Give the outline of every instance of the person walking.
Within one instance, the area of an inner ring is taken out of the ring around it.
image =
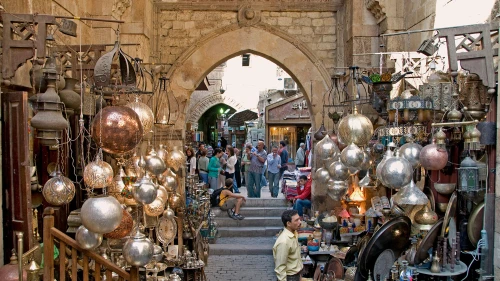
[[[311,191],[312,179],[307,180],[307,176],[303,175],[299,176],[299,181],[297,187],[297,191],[298,195],[294,197],[293,201],[294,205],[293,204],[293,209],[296,210],[301,218],[303,217],[303,208],[311,209]]]
[[[206,157],[207,151],[206,149],[203,149],[200,154],[200,156],[198,162],[198,167],[200,179],[206,184],[208,184],[209,183],[208,178],[208,169],[209,159]]]
[[[231,191],[233,186],[233,179],[229,178],[225,180],[225,186],[220,195],[220,200],[219,205],[220,209],[228,212],[228,216],[236,220],[241,220],[245,218],[240,214],[240,208],[246,203],[246,199],[244,196],[235,194]]]
[[[277,281],[301,281],[301,274],[303,267],[300,252],[300,246],[298,240],[298,234],[297,232],[301,224],[301,220],[296,210],[285,210],[282,215],[281,218],[284,225],[284,228],[273,246],[273,255],[275,264],[275,268],[274,270],[277,276]]]
[[[235,170],[235,168],[237,161],[236,155],[234,153],[234,149],[232,146],[228,145],[226,149],[226,153],[228,157],[227,162],[226,160],[225,177],[227,179],[234,179]],[[234,180],[231,183],[234,189],[234,193],[240,193],[237,186],[235,185],[234,184]]]
[[[277,145],[272,147],[272,152],[267,155],[267,163],[268,175],[269,187],[271,194],[272,198],[277,198],[279,190],[279,177],[281,165],[281,159],[279,155],[278,154],[278,149]]]
[[[219,188],[219,183],[218,181],[219,175],[222,170],[220,164],[220,157],[222,156],[222,152],[219,148],[215,148],[217,149],[214,149],[214,155],[210,160],[208,166],[208,177],[210,189],[215,190]]]
[[[299,147],[296,153],[295,160],[296,167],[299,168],[304,167],[305,161],[305,143],[300,143]]]
[[[250,159],[251,163],[248,172],[249,172],[247,190],[249,198],[261,198],[261,187],[262,189],[261,180],[263,167],[265,162],[267,158],[267,153],[263,148],[265,143],[259,140],[256,151],[247,153],[247,157]]]
[[[286,143],[284,140],[281,140],[280,143],[280,147],[278,151],[279,156],[280,154],[281,160],[281,166],[280,171],[279,178],[281,178],[284,172],[287,167],[288,159],[288,153]]]

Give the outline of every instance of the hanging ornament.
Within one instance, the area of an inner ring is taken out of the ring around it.
[[[182,151],[181,152],[177,146],[176,146],[168,153],[167,165],[176,172],[182,167],[185,162],[185,156]]]
[[[446,141],[447,137],[445,132],[441,129],[434,135],[435,141],[436,139],[436,144],[439,150],[440,149],[446,149]]]
[[[359,168],[361,169],[359,170],[368,170],[371,166],[372,165],[371,150],[370,148],[366,148],[363,152],[364,155],[363,160]]]
[[[418,144],[411,141],[401,146],[400,150],[400,155],[404,158],[409,161],[413,168],[414,169],[415,169],[420,166],[420,153],[422,149],[422,146]]]
[[[72,181],[68,178],[62,175],[62,174],[59,170],[55,172],[55,176],[46,182],[43,188],[42,193],[45,199],[50,205],[57,206],[64,205],[70,203],[74,197],[75,193],[75,187]]]
[[[336,181],[346,181],[349,176],[349,171],[347,167],[340,161],[336,161],[329,166],[328,171],[331,178]]]
[[[157,197],[162,199],[164,201],[162,202],[167,202],[168,198],[168,193],[165,187],[161,185],[158,185],[157,196]]]
[[[370,120],[365,116],[361,114],[358,114],[356,106],[354,108],[353,113],[341,119],[340,123],[339,121],[338,131],[340,139],[343,143],[353,143],[360,147],[366,146],[369,142],[373,134],[373,126]]]
[[[168,157],[168,152],[164,145],[162,144],[160,144],[158,149],[156,153],[158,157],[163,160],[166,165]]]
[[[152,216],[154,217],[159,216],[163,213],[165,209],[164,210],[165,203],[162,199],[162,198],[157,197],[152,203],[144,205],[144,211],[148,216]]]
[[[130,108],[134,110],[137,114],[140,120],[143,127],[143,133],[146,134],[150,132],[152,128],[154,120],[154,115],[150,107],[140,101],[138,96],[136,96],[134,101],[132,102],[127,103],[125,106]]]
[[[330,180],[330,176],[328,170],[327,170],[324,168],[318,168],[315,173],[315,175],[314,179],[320,183],[325,184]]]
[[[170,206],[174,209],[176,209],[182,207],[182,202],[180,194],[177,193],[173,193],[169,198],[168,202],[169,206]]]
[[[448,161],[448,152],[444,149],[439,149],[435,143],[426,146],[421,150],[419,158],[422,167],[427,170],[439,170],[443,169],[446,165]]]
[[[318,129],[314,134],[314,138],[319,141],[323,139],[326,135],[327,130],[326,129],[323,123],[322,123],[320,127]]]
[[[353,143],[352,143],[346,147],[342,152],[340,158],[341,162],[353,172],[355,172],[360,169],[361,164],[363,163],[364,157],[365,156],[363,152],[358,146]]]
[[[83,177],[85,184],[91,188],[98,189],[107,187],[113,183],[113,170],[110,164],[106,162],[101,160],[101,151],[97,153],[95,160],[87,164],[84,169],[84,173]]]
[[[410,183],[413,175],[413,170],[411,165],[409,161],[399,156],[399,151],[397,151],[395,157],[390,158],[386,160],[381,171],[381,176],[383,179],[383,181],[388,188],[398,189]]]
[[[332,163],[338,160],[340,156],[340,151],[336,144],[334,143],[328,135],[327,135],[314,146],[315,156],[315,167],[323,167],[327,168],[328,167],[327,163]]]
[[[91,197],[85,201],[81,209],[81,217],[82,223],[89,231],[102,234],[111,232],[116,229],[119,225],[123,216],[123,212],[119,202],[113,196],[100,196],[98,197]]]
[[[145,169],[149,172],[155,175],[159,175],[165,172],[167,168],[166,164],[165,163],[161,158],[157,156],[157,154],[153,148],[149,153],[148,155],[144,157],[146,164]]]
[[[402,206],[407,205],[423,205],[428,203],[429,201],[428,197],[418,188],[412,179],[409,184],[401,188],[392,198],[395,203]]]
[[[123,189],[125,188],[125,184],[122,177],[126,177],[126,175],[122,167],[120,167],[119,170],[118,174],[114,177],[112,183],[107,189],[108,194],[116,198],[120,203],[120,204],[124,203],[124,198],[122,194]]]
[[[378,180],[382,185],[387,186],[387,185],[384,181],[382,174],[383,169],[385,164],[387,160],[393,157],[393,152],[389,149],[388,149],[385,154],[383,158],[377,166],[376,169],[376,176]]]
[[[125,237],[130,234],[133,228],[134,224],[133,218],[132,218],[131,214],[124,209],[122,209],[122,218],[120,223],[118,227],[114,230],[112,232],[106,233],[103,235],[105,238],[112,239],[120,239]]]
[[[336,181],[332,179],[330,179],[327,184],[327,193],[330,197],[332,199],[336,201],[340,201],[347,193],[348,189],[348,187],[345,181]]]
[[[157,189],[156,185],[152,182],[148,175],[146,174],[138,183],[134,184],[133,195],[136,201],[143,204],[149,204],[153,202],[157,196]]]
[[[125,243],[122,250],[123,255],[127,263],[133,266],[143,266],[149,263],[153,256],[154,250],[154,246],[152,242],[143,234],[137,229],[135,235],[129,238]]]
[[[75,235],[75,239],[81,248],[88,250],[94,249],[101,245],[103,239],[103,235],[101,234],[94,233],[88,230],[85,226],[81,225],[77,230]]]
[[[167,207],[163,213],[163,215],[165,218],[170,219],[174,217],[175,216],[175,212],[170,207],[170,205],[167,205]]]
[[[130,151],[136,147],[141,142],[144,131],[139,117],[135,111],[128,107],[122,106],[107,106],[102,109],[95,117],[92,123],[91,130],[91,134],[94,141],[106,152],[113,154],[122,154]]]

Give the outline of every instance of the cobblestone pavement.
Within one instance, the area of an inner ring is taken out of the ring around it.
[[[274,261],[272,255],[245,255],[241,256],[235,255],[227,255],[215,256],[210,255],[208,260],[208,264],[205,270],[208,281],[268,281],[273,281],[277,280],[274,271]]]

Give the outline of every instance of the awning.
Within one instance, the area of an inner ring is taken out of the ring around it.
[[[244,122],[247,121],[254,120],[258,118],[258,113],[248,109],[241,111],[235,113],[228,118],[228,126],[231,127],[235,127],[244,126]]]

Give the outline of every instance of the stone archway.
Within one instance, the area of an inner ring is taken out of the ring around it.
[[[218,104],[226,104],[233,108],[237,111],[243,109],[243,106],[235,100],[227,96],[217,93],[213,93],[201,99],[194,104],[188,108],[188,111],[186,117],[186,123],[191,123],[195,128],[198,121],[204,113],[212,107]]]
[[[295,38],[267,24],[261,23],[252,26],[241,27],[237,24],[224,27],[208,35],[184,52],[169,71],[171,89],[185,109],[190,96],[196,87],[209,72],[223,62],[232,57],[245,53],[252,53],[266,58],[280,66],[292,76],[302,90],[309,104],[312,118],[312,125],[320,122],[322,108],[315,103],[322,101],[322,95],[328,90],[331,83],[331,78],[322,63],[307,46]],[[184,115],[182,121],[186,121],[188,116]]]

